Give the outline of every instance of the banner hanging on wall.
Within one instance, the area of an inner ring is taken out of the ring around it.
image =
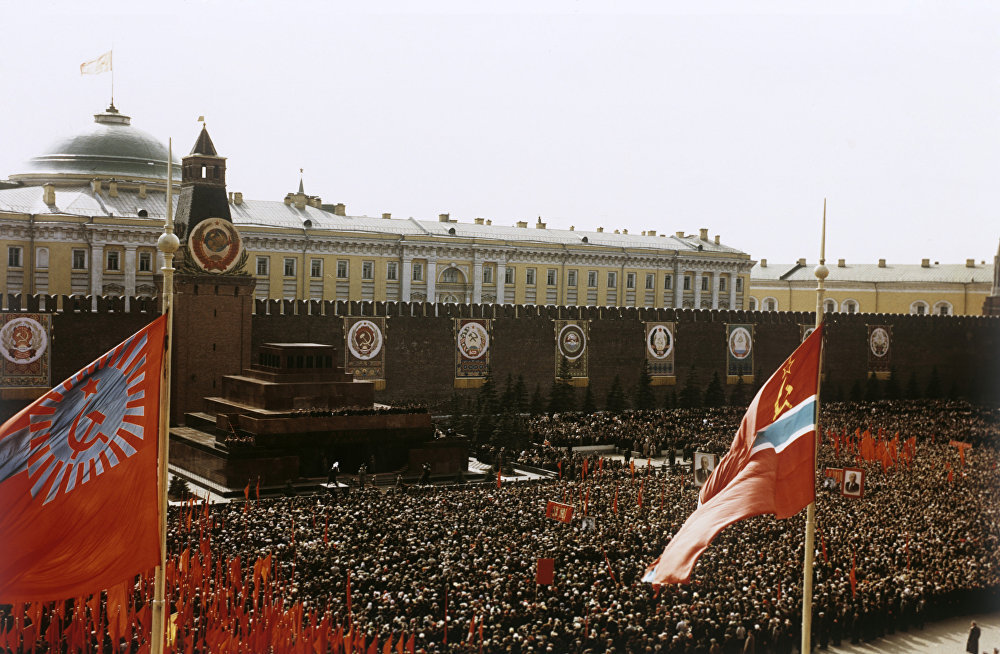
[[[868,335],[868,370],[871,372],[886,372],[890,371],[891,365],[891,339],[892,327],[889,325],[867,325]]]
[[[479,379],[488,377],[490,373],[490,356],[492,320],[488,319],[455,319],[456,348],[455,355],[456,364],[455,373],[456,379]]]
[[[50,345],[51,323],[51,316],[47,314],[23,313],[0,313],[0,388],[23,387],[51,387]]]
[[[354,375],[355,379],[372,381],[373,380],[385,380],[385,317],[345,317],[344,321],[345,345],[345,371]]]
[[[568,363],[570,376],[576,378],[588,378],[588,358],[589,321],[583,320],[554,320],[554,327],[556,340],[555,363],[555,374],[558,378],[561,361],[564,357]]]
[[[674,376],[675,324],[671,322],[646,322],[645,327],[645,352],[650,376],[654,377],[663,376]]]
[[[727,375],[732,376],[753,376],[753,334],[754,326],[750,324],[727,324]]]

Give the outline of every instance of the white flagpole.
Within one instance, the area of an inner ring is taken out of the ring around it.
[[[807,506],[804,561],[803,598],[801,645],[800,651],[804,654],[811,652],[811,637],[813,582],[815,515],[815,500]],[[824,200],[821,246],[819,263],[814,270],[814,274],[817,278],[815,327],[819,328],[823,321],[823,304],[824,280],[830,274],[825,262],[826,199]],[[815,413],[816,449],[821,446],[822,433],[820,421],[820,384],[822,377],[823,355],[820,343],[820,359],[817,371],[817,392]],[[813,467],[816,468],[816,456],[814,455]]]
[[[163,234],[158,238],[158,248],[164,255],[162,301],[162,312],[167,315],[166,330],[166,349],[164,354],[163,375],[161,380],[159,440],[158,445],[158,480],[160,560],[155,572],[154,593],[151,636],[151,654],[163,654],[166,617],[166,600],[165,577],[166,556],[168,463],[169,441],[171,367],[173,308],[173,258],[180,245],[178,237],[173,233],[172,180],[172,138],[168,147],[166,206],[166,216]]]

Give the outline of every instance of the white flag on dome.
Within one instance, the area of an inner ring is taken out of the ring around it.
[[[80,71],[81,75],[92,74],[97,74],[112,71],[112,51],[109,51],[96,58],[80,65]]]

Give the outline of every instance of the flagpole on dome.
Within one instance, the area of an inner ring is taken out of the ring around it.
[[[178,237],[174,234],[172,186],[172,138],[168,143],[165,231],[159,237],[157,245],[163,256],[162,313],[166,315],[166,336],[160,399],[158,453],[158,480],[160,560],[155,573],[151,636],[151,654],[163,653],[166,619],[166,595],[165,582],[167,515],[168,502],[167,498],[171,369],[173,310],[173,258],[180,245]]]
[[[812,601],[813,587],[813,573],[815,538],[815,499],[807,506],[804,561],[801,653],[807,653],[811,651]],[[819,328],[823,321],[823,304],[824,280],[830,273],[825,263],[826,199],[824,199],[820,256],[818,265],[814,268],[814,274],[817,278],[815,328]],[[815,438],[820,444],[822,432],[820,421],[820,391],[822,378],[823,354],[821,340],[820,347],[819,364],[817,368],[817,376],[815,414]],[[816,466],[818,443],[814,448],[813,468]]]

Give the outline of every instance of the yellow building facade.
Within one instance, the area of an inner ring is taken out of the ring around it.
[[[256,277],[258,298],[712,308],[745,308],[752,264],[749,255],[726,245],[704,228],[696,234],[658,234],[654,231],[551,229],[540,219],[504,225],[482,218],[459,221],[444,213],[433,221],[348,215],[344,204],[325,205],[319,197],[307,195],[302,184],[280,201],[244,199],[242,192],[228,192],[228,211],[249,255],[246,272]],[[154,278],[162,265],[155,247],[166,215],[167,153],[161,142],[131,126],[131,119],[112,107],[95,117],[95,127],[87,133],[59,140],[0,185],[0,285],[8,293],[95,296],[152,296],[155,292]],[[201,175],[225,177],[224,158],[218,157],[222,171],[201,170]],[[175,161],[173,184],[179,194],[181,162]],[[205,131],[195,147],[210,142]],[[199,152],[197,161],[214,161]]]
[[[920,264],[897,264],[881,259],[876,264],[853,264],[840,259],[826,262],[830,273],[826,280],[823,305],[826,312],[863,313],[892,313],[926,315],[982,315],[985,303],[993,288],[995,264],[969,259],[963,264],[944,264],[924,258]],[[752,268],[748,301],[748,308],[764,311],[814,311],[816,306],[816,279],[812,271],[816,264],[802,259],[790,264],[775,264],[762,259]]]

